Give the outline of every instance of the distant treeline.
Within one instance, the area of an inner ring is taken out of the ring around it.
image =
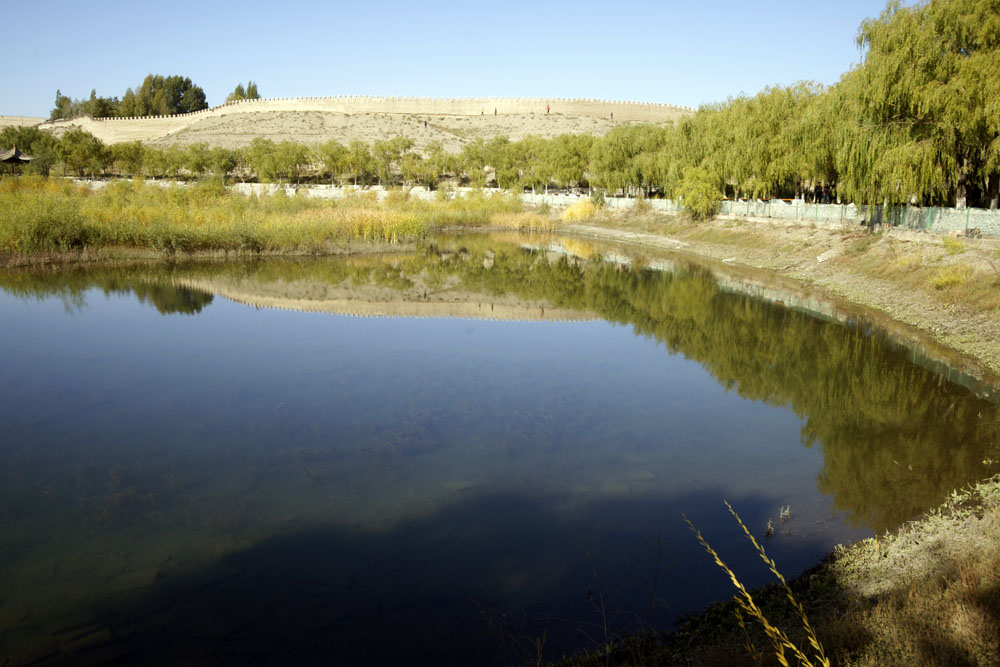
[[[1000,18],[995,0],[930,0],[910,7],[891,1],[882,14],[861,24],[857,42],[865,51],[863,62],[830,87],[809,83],[767,88],[753,97],[742,96],[706,106],[672,126],[621,125],[603,137],[564,135],[549,140],[531,136],[515,142],[504,137],[470,142],[456,155],[433,143],[419,154],[406,137],[344,146],[334,141],[317,147],[258,139],[247,148],[233,151],[202,146],[158,150],[130,143],[106,148],[82,133],[67,133],[61,142],[17,143],[23,149],[48,155],[32,167],[44,173],[58,165],[67,173],[141,175],[149,177],[197,176],[210,172],[242,179],[433,185],[447,175],[474,186],[493,181],[501,188],[598,187],[608,192],[707,200],[729,197],[791,198],[823,185],[831,186],[840,200],[864,204],[968,205],[995,208],[1000,198]],[[0,145],[13,143],[2,135]]]
[[[205,94],[202,88],[192,83],[190,78],[177,75],[167,76],[149,74],[135,90],[128,88],[122,97],[101,97],[92,89],[89,99],[73,99],[57,90],[54,108],[50,114],[50,120],[70,119],[86,115],[96,118],[157,116],[187,113],[208,108]],[[259,99],[257,84],[250,80],[245,88],[240,82],[226,100]]]
[[[9,127],[0,132],[0,146],[16,145],[35,159],[23,168],[30,173],[87,177],[113,176],[180,179],[193,179],[212,175],[242,181],[371,185],[423,185],[434,188],[446,177],[477,187],[495,183],[503,188],[559,186],[588,186],[593,177],[587,174],[592,148],[604,140],[587,135],[564,135],[549,140],[532,137],[514,143],[505,137],[486,141],[479,139],[469,144],[459,153],[447,153],[440,142],[431,142],[423,152],[416,152],[412,140],[403,136],[368,143],[356,140],[344,145],[334,140],[313,147],[290,141],[275,142],[258,137],[246,148],[229,149],[202,144],[157,148],[134,142],[106,145],[91,133],[78,128],[68,129],[60,138],[33,127]],[[627,126],[622,131],[665,131],[653,126]]]

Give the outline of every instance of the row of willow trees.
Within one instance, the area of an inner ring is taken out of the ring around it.
[[[632,124],[619,126],[603,137],[564,135],[549,139],[529,137],[514,142],[504,137],[469,142],[460,153],[447,153],[439,142],[414,151],[413,141],[401,136],[368,144],[358,141],[311,146],[258,139],[245,149],[229,150],[204,146],[156,149],[133,143],[103,147],[96,140],[71,131],[61,139],[17,144],[44,157],[34,167],[44,172],[59,165],[67,173],[141,175],[149,177],[199,176],[210,172],[241,179],[433,186],[445,176],[474,186],[494,183],[501,188],[598,187],[610,192],[674,198],[696,191],[708,197],[793,197],[818,184],[831,184],[842,200],[865,204],[915,204],[996,207],[1000,190],[1000,2],[996,0],[930,0],[909,7],[891,1],[882,14],[861,24],[857,43],[864,51],[863,61],[831,86],[808,83],[767,88],[753,97],[743,96],[706,106],[673,125]],[[0,146],[15,142],[0,135]]]
[[[16,145],[35,158],[25,169],[35,173],[86,177],[121,176],[156,178],[195,178],[217,176],[243,181],[303,183],[332,183],[340,185],[422,185],[434,188],[445,178],[478,187],[494,184],[506,189],[561,187],[584,187],[599,183],[589,171],[594,147],[609,143],[622,134],[663,133],[669,130],[649,125],[624,126],[609,139],[583,135],[563,135],[549,140],[532,136],[516,142],[504,137],[474,140],[457,153],[447,152],[441,142],[432,142],[418,152],[412,139],[401,136],[367,143],[356,139],[345,145],[335,140],[313,146],[290,141],[275,142],[265,138],[254,139],[249,146],[233,149],[213,147],[203,143],[159,148],[134,142],[106,145],[91,133],[78,129],[69,129],[59,137],[32,127],[4,129],[0,134],[0,146]]]

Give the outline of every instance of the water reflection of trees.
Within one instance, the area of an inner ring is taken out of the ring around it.
[[[637,333],[657,339],[671,351],[700,362],[719,382],[745,398],[792,409],[803,420],[802,441],[805,446],[822,445],[825,463],[818,480],[820,491],[832,495],[836,505],[859,523],[878,531],[888,530],[943,500],[950,491],[993,472],[983,461],[995,457],[1000,438],[1000,409],[930,371],[907,361],[906,350],[878,331],[859,322],[848,326],[827,322],[767,302],[721,290],[708,272],[693,269],[678,273],[626,270],[604,263],[582,265],[565,259],[550,263],[522,250],[497,253],[489,270],[474,258],[454,264],[468,286],[497,293],[507,291],[529,298],[547,298],[558,306],[592,310],[610,321],[631,325]]]
[[[634,330],[703,365],[721,384],[745,398],[792,409],[803,420],[802,441],[805,446],[821,445],[825,459],[817,486],[857,522],[878,531],[894,527],[923,510],[938,505],[951,490],[994,472],[983,460],[1000,458],[1000,409],[930,371],[907,361],[907,351],[862,322],[847,326],[822,321],[802,313],[721,289],[708,271],[693,268],[673,273],[626,269],[607,263],[558,259],[485,237],[472,237],[431,245],[416,253],[386,257],[356,257],[347,259],[145,265],[141,267],[0,272],[0,287],[21,296],[77,295],[95,286],[110,292],[130,291],[162,312],[198,312],[212,301],[212,295],[172,286],[179,279],[225,277],[273,285],[305,280],[337,284],[371,284],[406,291],[418,282],[432,288],[447,282],[475,292],[547,301],[555,307],[591,311],[612,322],[630,325]]]
[[[197,314],[213,302],[214,294],[171,284],[169,277],[176,272],[174,267],[127,266],[123,267],[74,267],[61,270],[42,269],[38,270],[0,271],[0,286],[6,291],[22,298],[60,298],[67,306],[67,310],[78,311],[85,307],[84,292],[96,288],[101,289],[106,295],[117,294],[135,294],[140,303],[151,305],[162,314]]]

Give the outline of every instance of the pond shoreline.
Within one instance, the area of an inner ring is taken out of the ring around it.
[[[1000,320],[997,316],[997,286],[988,281],[1000,255],[1000,241],[979,239],[958,239],[894,230],[872,236],[857,229],[762,220],[725,220],[693,224],[671,216],[624,215],[556,228],[558,233],[625,244],[643,254],[643,249],[679,253],[727,266],[761,271],[881,313],[970,358],[995,382],[1000,366]],[[915,630],[897,629],[886,645],[877,642],[896,623],[886,607],[900,606],[913,596],[939,600],[938,611],[951,608],[950,595],[975,581],[975,593],[996,598],[999,545],[993,526],[1000,527],[1000,480],[993,478],[968,491],[956,494],[948,503],[886,537],[865,540],[837,550],[791,583],[837,665],[848,655],[872,656],[859,664],[903,664],[929,657],[913,647],[928,639]],[[616,660],[645,664],[699,664],[712,659],[727,664],[752,663],[743,646],[746,639],[735,622],[732,602],[717,604],[682,621],[673,633],[635,638],[616,648]],[[107,248],[9,257],[2,263],[8,267],[151,260],[275,257],[317,254],[284,252],[242,253],[215,251],[170,254],[156,251]],[[411,244],[353,242],[329,248],[328,255],[397,252],[413,249]],[[795,617],[781,608],[784,592],[771,586],[752,592],[766,601],[773,622],[791,624],[786,630],[795,635]],[[954,266],[965,267],[977,278],[939,287],[933,282],[938,274]],[[985,632],[963,630],[957,655],[968,657]],[[929,628],[941,621],[924,608],[911,612]],[[604,653],[571,659],[571,664],[605,664]],[[1000,655],[1000,648],[986,646],[986,663]],[[992,633],[1000,615],[983,621]],[[767,641],[757,637],[757,647],[767,647]],[[947,557],[930,558],[933,549]]]
[[[979,239],[959,239],[899,230],[870,235],[859,229],[759,219],[718,219],[696,223],[665,217],[633,216],[566,227],[561,230],[581,237],[607,240],[762,270],[881,313],[974,361],[993,384],[1000,372],[1000,319],[997,306],[1000,281],[1000,241]],[[790,582],[834,664],[932,664],[960,660],[975,664],[994,664],[1000,657],[996,597],[1000,587],[997,565],[1000,560],[1000,478],[992,477],[969,489],[957,489],[946,503],[885,536],[867,539],[838,549]],[[737,624],[735,603],[729,600],[682,619],[674,632],[635,635],[615,647],[610,664],[756,664],[746,646],[750,642],[767,657],[771,643],[754,620],[746,619],[749,635]],[[751,591],[768,617],[802,647],[809,647],[800,622],[781,587],[770,585]],[[938,287],[932,279],[956,264],[989,281],[985,289],[966,289],[963,283]],[[604,652],[564,659],[564,665],[609,664]],[[971,612],[964,601],[970,596],[988,599]]]
[[[673,217],[664,216],[649,218],[621,218],[595,224],[569,225],[561,232],[686,254],[731,265],[760,269],[827,292],[839,299],[883,313],[888,317],[923,332],[936,341],[977,361],[996,381],[1000,376],[1000,241],[988,239],[960,239],[895,229],[872,235],[854,228],[759,219],[721,219],[689,224]],[[941,271],[953,266],[968,267],[972,277],[959,284],[936,289],[930,284],[920,284],[912,274],[924,266]],[[968,292],[970,283],[977,291]],[[981,278],[986,284],[975,285]]]

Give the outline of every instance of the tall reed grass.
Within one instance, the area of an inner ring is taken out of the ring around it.
[[[428,202],[409,198],[405,192],[393,192],[381,203],[369,192],[337,200],[320,200],[301,195],[290,196],[281,190],[270,196],[244,196],[229,190],[218,179],[187,186],[159,187],[140,180],[111,182],[100,191],[53,179],[25,177],[0,180],[0,254],[13,255],[113,247],[175,252],[211,251],[242,252],[320,252],[351,241],[396,243],[421,238],[432,230],[446,227],[491,226],[512,229],[539,230],[550,226],[546,217],[522,211],[520,201],[513,197],[475,193],[468,197]]]

